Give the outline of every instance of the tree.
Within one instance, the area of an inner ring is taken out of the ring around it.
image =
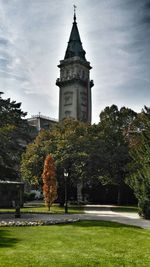
[[[49,211],[52,204],[57,198],[57,187],[56,176],[55,165],[54,160],[51,155],[47,155],[47,156],[44,162],[44,167],[42,175],[43,183],[43,191],[45,203],[47,206]]]
[[[1,139],[0,146],[0,179],[14,179],[12,180],[19,178],[19,167],[21,155],[24,150],[26,144],[30,141],[31,141],[31,130],[32,128],[28,125],[27,120],[24,119],[27,113],[23,112],[21,109],[21,103],[16,103],[16,101],[11,101],[10,98],[6,99],[3,99],[2,96],[3,93],[0,93],[0,141]]]
[[[137,130],[132,137],[134,141],[134,142],[131,143],[130,149],[130,153],[132,160],[129,165],[129,174],[127,178],[127,181],[129,185],[134,191],[136,198],[137,196],[138,202],[139,212],[144,218],[149,219],[150,219],[150,110],[146,106],[139,115],[137,121],[136,120]]]
[[[98,182],[104,185],[109,184],[115,184],[118,188],[118,204],[121,199],[121,191],[125,181],[125,177],[127,173],[127,165],[130,160],[129,149],[129,129],[131,129],[132,123],[136,115],[133,111],[126,108],[122,108],[118,111],[118,107],[113,105],[112,107],[108,107],[102,112],[101,122],[97,125],[91,125],[70,119],[66,119],[58,123],[51,131],[47,130],[41,131],[33,144],[28,145],[26,152],[23,156],[21,169],[22,171],[22,177],[33,182],[41,181],[42,169],[43,162],[47,154],[51,154],[55,161],[56,165],[56,171],[58,183],[58,192],[61,192],[61,196],[63,196],[63,185],[64,183],[63,174],[65,168],[69,174],[69,186],[76,187],[78,183],[82,183],[88,187],[95,182],[92,181]],[[68,192],[72,194],[72,189]],[[74,198],[75,194],[70,196]]]
[[[104,140],[105,146],[105,151],[104,155],[105,155],[104,169],[106,180],[106,182],[108,178],[108,183],[116,184],[118,188],[118,204],[121,204],[122,190],[123,186],[125,182],[125,178],[127,174],[127,165],[130,161],[129,146],[129,132],[135,119],[137,115],[135,112],[130,109],[123,107],[119,110],[116,105],[112,105],[111,107],[107,107],[101,112],[100,117],[101,120],[99,124],[101,134],[103,135],[102,139]]]
[[[63,173],[65,168],[69,174],[69,185],[76,187],[77,183],[86,176],[86,165],[89,151],[85,151],[86,143],[86,137],[88,134],[88,130],[90,126],[75,120],[71,119],[67,119],[55,125],[52,130],[42,130],[38,135],[33,143],[28,145],[25,153],[23,154],[21,166],[21,172],[23,180],[26,180],[31,183],[34,184],[38,182],[40,185],[42,174],[42,166],[45,158],[47,154],[51,154],[55,161],[56,165],[56,171],[58,183],[58,191],[60,192],[59,197],[61,194],[61,199],[63,199],[63,188],[64,184]]]
[[[36,185],[42,184],[42,175],[44,160],[47,154],[50,153],[49,149],[47,149],[49,137],[49,132],[46,130],[42,130],[38,135],[34,141],[34,142],[31,143],[27,145],[26,150],[22,155],[21,166],[21,176],[23,180],[28,182],[29,184]],[[47,139],[46,145],[44,141],[45,139],[45,134],[46,136],[46,141]]]

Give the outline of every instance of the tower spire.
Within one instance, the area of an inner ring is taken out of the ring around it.
[[[76,20],[76,8],[78,8],[74,5],[73,4],[74,10],[74,20],[70,36],[64,59],[72,58],[73,57],[77,56],[84,60],[85,62],[86,60],[85,55],[86,53],[83,48],[82,46],[82,42],[81,41],[80,36],[77,25]]]
[[[76,22],[76,10],[77,6],[75,5],[73,5],[74,9],[74,22]]]

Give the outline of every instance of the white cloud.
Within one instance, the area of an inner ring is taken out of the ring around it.
[[[0,0],[0,91],[4,90],[6,96],[23,103],[24,110],[34,115],[40,111],[46,115],[57,118],[58,114],[58,94],[59,90],[55,84],[56,78],[60,76],[57,66],[64,56],[72,25],[73,9],[73,4],[77,4],[77,20],[83,46],[87,53],[86,59],[90,61],[93,68],[91,72],[91,79],[94,79],[95,85],[93,89],[93,122],[98,121],[98,117],[101,110],[107,105],[113,104],[130,106],[137,109],[147,103],[150,96],[149,84],[150,70],[150,62],[149,55],[150,51],[149,42],[148,28],[142,21],[144,14],[144,4],[148,1],[136,1],[108,0],[92,0],[73,1],[67,0]]]

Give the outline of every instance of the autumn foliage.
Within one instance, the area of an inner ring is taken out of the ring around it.
[[[57,188],[56,173],[54,160],[52,156],[48,154],[44,162],[44,169],[42,174],[43,184],[43,191],[45,203],[47,206],[49,211],[52,204],[57,198]]]

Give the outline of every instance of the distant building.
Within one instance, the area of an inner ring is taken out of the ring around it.
[[[39,114],[40,115],[35,115],[30,118],[27,119],[27,120],[29,124],[30,125],[34,127],[35,127],[38,132],[42,129],[49,129],[53,127],[58,121],[55,119]]]
[[[61,60],[58,66],[60,69],[60,77],[56,81],[56,85],[60,87],[59,100],[59,120],[63,120],[65,118],[71,117],[77,120],[91,123],[91,87],[94,85],[92,80],[90,80],[90,68],[91,70],[90,62],[87,61],[85,57],[86,52],[83,49],[78,29],[76,21],[76,15],[74,12],[74,19],[72,28],[67,48],[65,55],[64,60]]]

